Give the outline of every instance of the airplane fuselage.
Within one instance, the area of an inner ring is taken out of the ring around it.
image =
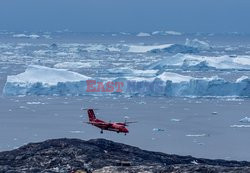
[[[90,121],[89,123],[101,129],[102,130],[114,131],[120,133],[118,132],[125,133],[129,133],[128,129],[123,125],[121,124],[123,123],[110,123],[97,119],[93,120],[95,121]]]

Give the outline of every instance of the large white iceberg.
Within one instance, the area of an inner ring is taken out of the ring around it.
[[[26,71],[17,75],[8,76],[7,81],[3,90],[3,94],[8,95],[55,95],[53,94],[62,95],[73,94],[77,95],[80,89],[84,90],[86,86],[85,82],[80,81],[86,81],[92,78],[80,74],[75,72],[68,71],[63,69],[56,69],[42,66],[34,65],[29,65]]]
[[[7,82],[14,83],[14,82],[19,83],[35,83],[40,82],[44,84],[53,85],[54,85],[60,82],[73,82],[81,80],[86,80],[91,79],[88,77],[75,72],[69,71],[62,69],[56,69],[43,66],[35,65],[31,65],[25,70],[26,71],[17,75],[9,76],[8,75]]]
[[[152,95],[177,97],[188,96],[245,96],[250,97],[250,82],[249,78],[245,78],[244,80],[232,82],[227,81],[223,79],[217,77],[207,78],[196,78],[188,76],[184,76],[176,73],[164,72],[164,73],[154,78],[149,78],[145,79],[139,78],[127,78],[126,85],[126,92],[132,95]]]
[[[73,72],[61,69],[57,69],[40,66],[29,66],[24,73],[12,76],[8,76],[3,92],[4,95],[103,95],[117,93],[115,90],[111,92],[87,92],[87,80],[102,81],[104,84],[110,82],[116,83],[117,82],[122,83],[122,92],[119,94],[134,95],[168,96],[172,97],[195,96],[243,96],[250,97],[250,80],[248,77],[244,76],[232,82],[216,77],[206,78],[197,78],[169,72],[165,72],[154,77],[123,76],[123,77],[99,79],[95,79]]]

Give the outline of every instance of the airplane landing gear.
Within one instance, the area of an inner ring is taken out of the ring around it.
[[[126,136],[128,134],[125,133],[124,135]]]
[[[100,133],[103,134],[103,130],[101,130]]]

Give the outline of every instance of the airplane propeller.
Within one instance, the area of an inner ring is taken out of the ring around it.
[[[124,126],[129,126],[129,124],[136,123],[139,121],[128,121],[126,120],[130,118],[128,116],[124,116],[125,121],[124,122]]]
[[[101,110],[98,108],[81,108],[81,110],[90,110],[88,109],[97,110]]]

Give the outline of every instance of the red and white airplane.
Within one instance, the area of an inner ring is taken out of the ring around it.
[[[90,124],[101,129],[101,132],[99,133],[103,133],[103,130],[112,131],[119,133],[124,133],[125,135],[130,132],[129,131],[126,127],[130,123],[137,123],[135,122],[106,122],[102,120],[96,118],[95,114],[93,109],[86,109],[88,114],[89,120],[90,121],[85,123]]]

